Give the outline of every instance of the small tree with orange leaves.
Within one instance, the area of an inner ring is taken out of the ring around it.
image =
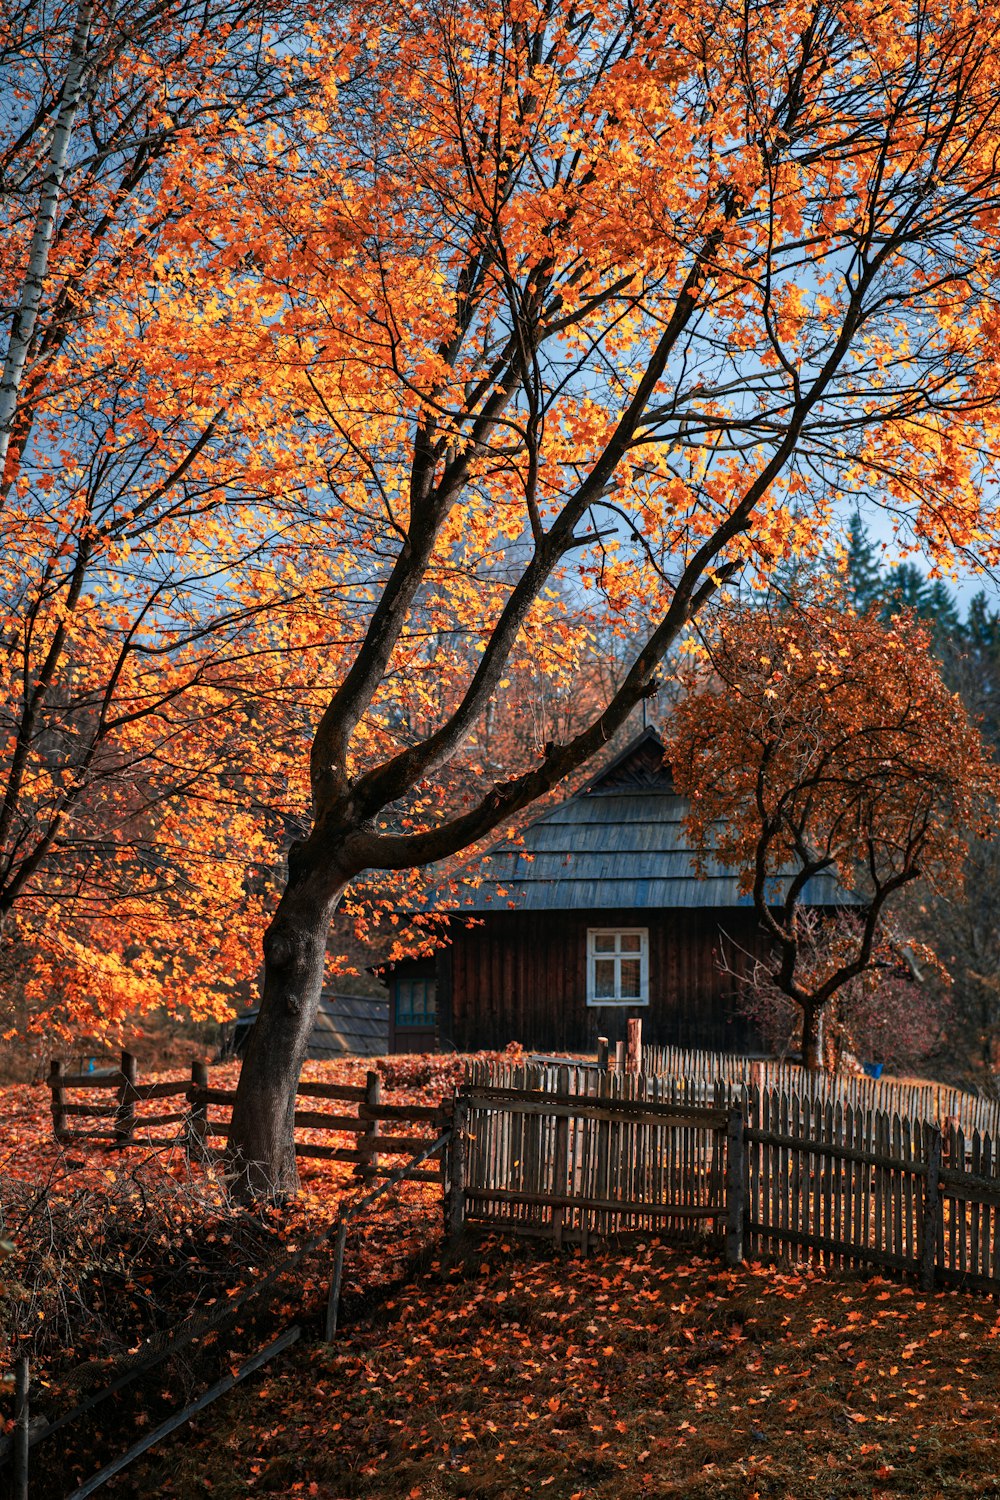
[[[777,610],[724,610],[709,647],[711,671],[700,672],[676,710],[668,751],[678,785],[691,799],[688,827],[694,841],[740,871],[743,885],[773,946],[765,980],[801,1010],[803,1059],[811,1069],[822,1066],[822,1017],[839,992],[880,963],[886,911],[896,892],[921,877],[936,891],[953,891],[962,883],[966,833],[987,831],[997,786],[997,773],[958,698],[948,690],[930,653],[927,629],[902,615],[888,625],[825,605]],[[816,899],[814,881],[826,875],[861,902],[854,922],[836,922],[837,942],[819,944],[803,910]]]

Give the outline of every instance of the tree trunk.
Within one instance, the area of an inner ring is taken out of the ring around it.
[[[803,1006],[802,1049],[803,1064],[806,1069],[816,1072],[822,1071],[823,1066],[822,1045],[822,1008],[817,1006]]]
[[[251,1034],[237,1089],[226,1152],[235,1192],[242,1198],[285,1197],[299,1188],[294,1148],[294,1116],[299,1075],[320,1000],[329,927],[345,882],[312,873],[290,880],[264,938],[264,973],[259,1014]]]

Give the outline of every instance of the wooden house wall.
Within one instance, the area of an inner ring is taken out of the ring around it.
[[[389,975],[387,980],[389,991],[388,1018],[388,1053],[421,1053],[437,1050],[439,1029],[397,1025],[396,984],[399,978],[438,978],[438,1002],[440,1006],[441,970],[440,958],[421,958],[398,965]]]
[[[624,1036],[627,1018],[640,1015],[648,1043],[739,1051],[763,1050],[759,1035],[734,1009],[734,979],[719,970],[718,951],[725,932],[731,959],[741,950],[763,951],[763,939],[751,912],[617,910],[612,912],[513,912],[485,914],[479,926],[453,922],[449,946],[439,954],[439,1044],[463,1050],[501,1048],[516,1040],[529,1049],[559,1052],[593,1051],[599,1034],[614,1041]],[[643,927],[649,930],[649,1004],[645,1006],[587,1007],[587,929],[602,926],[612,928]]]

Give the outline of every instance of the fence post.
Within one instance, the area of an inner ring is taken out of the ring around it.
[[[920,1263],[920,1288],[924,1291],[934,1290],[938,1243],[938,1230],[941,1198],[940,1191],[940,1175],[942,1156],[942,1138],[940,1130],[935,1127],[926,1127],[925,1139],[927,1143],[927,1170],[924,1193],[922,1219],[922,1239]]]
[[[357,1170],[358,1175],[367,1182],[375,1177],[379,1163],[377,1151],[377,1140],[379,1133],[379,1123],[377,1119],[368,1120],[364,1133],[359,1142],[359,1148],[362,1154]],[[380,1076],[375,1070],[369,1070],[366,1076],[366,1089],[364,1103],[369,1109],[377,1109],[381,1101],[381,1083]]]
[[[553,1188],[555,1197],[572,1197],[572,1183],[570,1178],[569,1147],[569,1118],[567,1114],[556,1116],[554,1136]],[[552,1232],[556,1247],[562,1247],[563,1235],[569,1211],[560,1205],[555,1205],[552,1211]],[[559,1068],[556,1085],[558,1093],[568,1095],[568,1069]]]
[[[66,1136],[65,1114],[63,1109],[65,1098],[62,1082],[66,1069],[63,1061],[51,1058],[48,1082],[51,1093],[51,1108],[55,1141],[62,1141]]]
[[[615,1045],[615,1071],[620,1074],[624,1072],[625,1064],[625,1043],[619,1039]]]
[[[745,1127],[742,1110],[737,1108],[730,1112],[727,1130],[726,1205],[726,1264],[735,1265],[743,1262],[743,1233],[745,1198],[744,1173],[745,1145]]]
[[[607,1037],[599,1036],[597,1039],[597,1062],[598,1070],[605,1073],[608,1069],[609,1041]]]
[[[185,1142],[187,1154],[204,1156],[207,1152],[208,1122],[208,1104],[204,1096],[209,1084],[208,1064],[203,1060],[195,1059],[191,1065],[191,1081],[188,1092],[189,1110]]]
[[[630,1074],[637,1074],[641,1072],[642,1050],[642,1043],[641,1039],[642,1027],[641,1018],[630,1018],[627,1022],[627,1039],[625,1071]]]
[[[334,1263],[326,1311],[325,1328],[325,1342],[329,1344],[333,1341],[337,1330],[340,1296],[347,1236],[347,1219],[338,1224],[335,1246]]]
[[[28,1500],[29,1492],[30,1419],[29,1408],[29,1361],[27,1356],[21,1356],[15,1364],[15,1383],[13,1477],[13,1500]]]
[[[135,1123],[136,1085],[138,1065],[136,1057],[127,1051],[122,1049],[120,1070],[122,1074],[122,1081],[118,1093],[118,1107],[115,1118],[115,1145],[124,1146],[132,1139]]]
[[[465,1224],[466,1140],[467,1106],[462,1097],[455,1099],[451,1138],[448,1149],[448,1214],[447,1232],[450,1238],[458,1237]]]

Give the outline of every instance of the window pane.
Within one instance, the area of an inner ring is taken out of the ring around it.
[[[623,953],[637,953],[641,952],[641,935],[637,933],[627,934],[621,934],[620,943],[620,948]]]
[[[621,998],[637,999],[641,997],[641,963],[639,959],[621,959]]]
[[[397,1026],[408,1027],[430,1027],[434,1025],[436,1016],[436,981],[426,979],[408,980],[396,980],[395,1015]]]
[[[597,959],[594,966],[595,974],[595,998],[616,999],[615,979],[616,962],[612,959]]]
[[[616,940],[617,934],[613,933],[596,933],[594,936],[594,951],[597,953],[616,953]]]

